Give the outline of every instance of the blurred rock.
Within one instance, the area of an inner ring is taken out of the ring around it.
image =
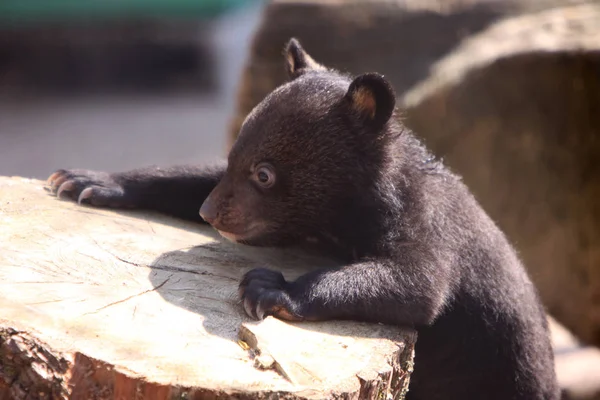
[[[587,343],[600,344],[600,161],[600,8],[598,2],[541,0],[501,1],[482,0],[424,1],[280,1],[269,2],[255,37],[238,96],[238,108],[232,121],[229,136],[232,143],[245,116],[266,94],[285,81],[282,54],[283,45],[292,35],[298,38],[318,62],[355,74],[372,71],[382,73],[393,82],[405,111],[405,120],[450,167],[459,172],[484,207],[517,247],[551,314]]]
[[[600,349],[582,345],[579,340],[572,335],[567,329],[552,318],[549,318],[549,323],[552,339],[552,343],[555,354],[555,359],[557,378],[562,389],[562,400],[600,400]]]
[[[466,42],[434,67],[432,76],[405,95],[408,124],[426,139],[431,148],[461,174],[478,199],[517,247],[550,313],[586,342],[600,345],[600,180],[600,28],[600,6],[588,5],[553,10],[515,18],[499,23]]]

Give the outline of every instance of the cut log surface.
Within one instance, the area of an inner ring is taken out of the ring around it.
[[[246,317],[237,299],[237,286],[242,275],[255,266],[265,266],[281,270],[287,279],[293,279],[315,266],[323,266],[330,262],[310,255],[241,246],[222,241],[210,228],[149,213],[116,211],[84,207],[54,198],[44,191],[42,182],[28,179],[0,177],[0,399],[123,399],[288,398],[402,398],[407,386],[416,334],[412,331],[380,325],[351,322],[288,323],[270,317],[258,323]]]

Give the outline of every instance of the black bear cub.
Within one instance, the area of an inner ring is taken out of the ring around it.
[[[279,273],[263,268],[248,272],[240,284],[240,296],[247,314],[257,319],[270,315],[290,321],[348,319],[416,327],[418,334],[414,369],[407,398],[414,400],[459,399],[546,400],[559,398],[545,313],[535,289],[511,245],[455,174],[438,162],[402,124],[395,108],[395,95],[389,83],[379,74],[364,74],[353,79],[316,63],[293,38],[286,47],[285,55],[290,81],[273,91],[247,117],[226,163],[205,167],[149,168],[114,174],[82,170],[58,170],[48,180],[56,195],[97,206],[142,208],[160,211],[183,218],[208,222],[226,238],[241,243],[258,246],[314,246],[343,260],[345,266],[335,269],[318,269],[290,283]]]

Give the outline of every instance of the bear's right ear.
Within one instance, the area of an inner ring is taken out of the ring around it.
[[[395,93],[390,83],[381,75],[374,73],[366,73],[355,78],[351,83],[345,97],[353,111],[357,113],[365,123],[378,127],[383,126],[391,118],[394,111],[396,100]]]
[[[297,39],[291,38],[287,44],[285,50],[286,68],[288,75],[291,79],[294,79],[309,71],[322,70],[326,70],[326,68],[318,63],[307,53],[304,50]]]

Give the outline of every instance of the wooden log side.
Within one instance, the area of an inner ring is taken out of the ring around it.
[[[253,399],[402,398],[408,384],[416,332],[395,327],[354,322],[286,323],[270,317],[258,323],[247,318],[237,300],[237,285],[244,272],[259,265],[279,269],[291,280],[315,266],[329,265],[332,261],[305,254],[240,246],[221,240],[211,228],[145,212],[96,209],[58,200],[45,192],[41,181],[0,176],[0,399],[140,399],[145,400],[226,398]]]

